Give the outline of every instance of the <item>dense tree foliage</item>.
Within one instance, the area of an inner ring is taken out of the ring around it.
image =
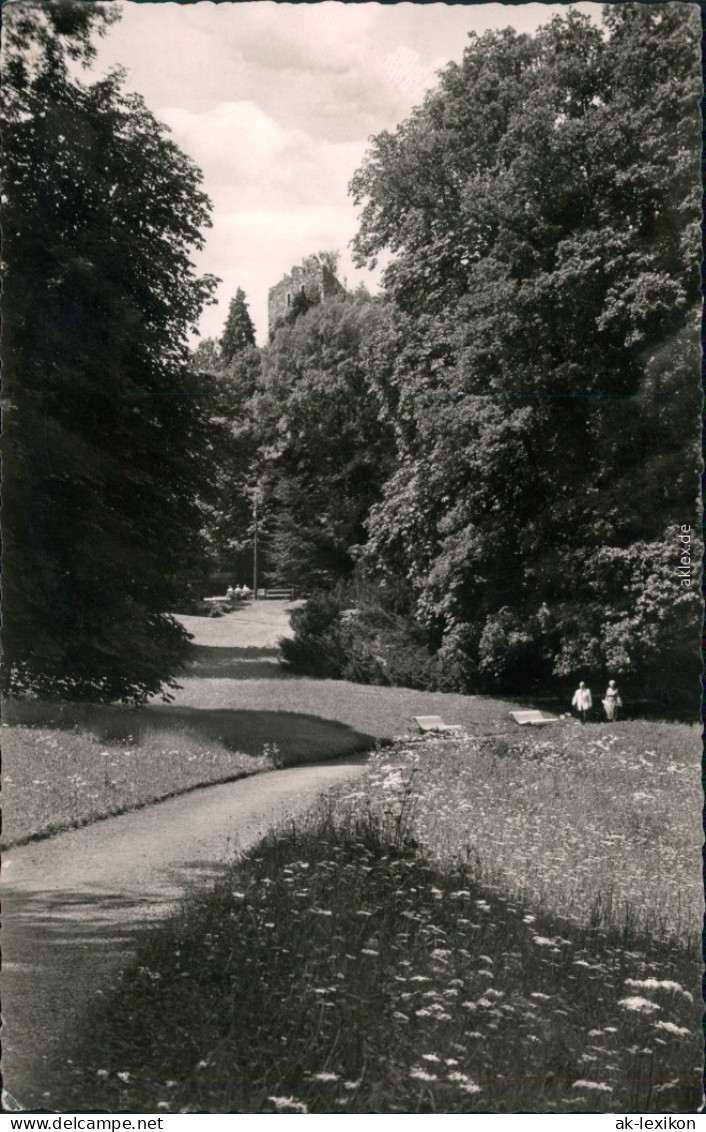
[[[697,686],[696,632],[700,607],[694,580],[678,577],[680,524],[697,525],[698,450],[698,147],[700,79],[696,12],[687,6],[626,4],[605,7],[602,28],[577,13],[555,18],[531,37],[509,30],[472,38],[461,64],[449,66],[422,106],[394,132],[378,135],[350,188],[363,213],[355,245],[360,265],[386,252],[385,287],[397,313],[388,322],[391,363],[367,370],[381,416],[395,437],[395,461],[381,500],[373,506],[358,574],[374,579],[378,596],[361,604],[357,641],[377,639],[367,678],[387,679],[379,664],[391,634],[380,611],[379,586],[392,606],[406,600],[409,621],[425,628],[435,665],[418,664],[438,686],[523,691],[584,674],[597,681],[616,675],[645,697],[667,699]],[[351,637],[350,622],[335,638]]]
[[[214,488],[202,509],[204,538],[207,550],[206,566],[213,570],[227,570],[235,581],[250,580],[252,567],[253,505],[262,471],[263,457],[258,429],[251,402],[259,383],[262,353],[253,345],[246,345],[227,362],[213,339],[202,339],[193,353],[191,363],[198,375],[204,395],[210,405],[210,458],[213,471]],[[261,547],[261,559],[265,562]]]
[[[120,71],[90,85],[73,78],[68,60],[91,58],[91,35],[107,18],[100,6],[77,4],[23,4],[5,8],[3,129],[5,150],[4,225],[5,262],[3,359],[5,392],[4,607],[5,685],[13,692],[104,700],[139,701],[168,683],[185,654],[186,634],[167,614],[200,553],[200,498],[209,494],[209,418],[188,363],[187,338],[211,292],[214,280],[195,275],[190,252],[201,245],[211,206],[200,188],[200,172],[169,138],[138,96],[124,92]]]
[[[364,524],[390,466],[391,434],[380,420],[376,400],[371,396],[370,371],[388,345],[387,308],[361,291],[355,295],[319,303],[288,325],[281,326],[262,356],[262,373],[252,410],[256,419],[261,450],[266,456],[263,483],[271,514],[270,558],[278,577],[302,588],[333,585],[339,579],[351,576],[357,552],[366,537]]]
[[[358,550],[366,539],[365,522],[392,465],[392,432],[372,392],[370,372],[392,365],[391,308],[360,289],[356,294],[315,302],[278,326],[266,348],[245,347],[228,362],[213,339],[201,340],[190,361],[210,399],[216,490],[211,502],[203,508],[205,533],[213,566],[236,571],[252,556],[254,501],[258,500],[258,536],[261,581],[286,583],[305,591],[351,578]]]
[[[472,39],[461,64],[447,67],[439,86],[395,133],[379,135],[351,185],[356,201],[364,207],[356,244],[360,263],[392,251],[384,281],[408,326],[392,378],[377,382],[380,398],[397,419],[397,468],[371,518],[367,562],[394,587],[400,577],[413,579],[417,616],[442,631],[441,656],[462,685],[522,689],[554,676],[611,675],[641,680],[648,695],[664,685],[664,647],[697,625],[698,598],[679,588],[674,524],[696,523],[698,386],[694,308],[699,295],[697,154],[699,78],[695,11],[682,5],[607,6],[602,30],[575,12],[553,20],[532,38],[507,31]]]
[[[101,8],[22,5],[10,26],[5,107],[7,159],[6,461],[13,488],[6,512],[8,677],[14,689],[137,700],[159,687],[183,655],[183,633],[164,613],[206,546],[212,563],[249,561],[255,498],[270,580],[323,591],[299,617],[289,662],[326,675],[449,689],[527,691],[585,677],[597,683],[613,675],[639,695],[668,702],[699,675],[694,635],[700,609],[694,578],[679,573],[685,526],[694,537],[698,515],[698,149],[700,78],[696,14],[687,4],[606,5],[601,26],[574,11],[554,18],[531,37],[507,30],[476,37],[405,123],[376,137],[350,188],[363,213],[354,249],[361,265],[385,256],[384,296],[340,294],[330,254],[305,260],[320,273],[258,351],[244,293],[236,292],[220,342],[205,340],[189,358],[185,340],[213,283],[196,277],[188,257],[209,217],[197,172],[116,73],[89,87],[70,77],[66,59],[89,58]]]

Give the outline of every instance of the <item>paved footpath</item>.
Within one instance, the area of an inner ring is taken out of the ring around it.
[[[5,1088],[23,1108],[50,1107],[52,1080],[60,1069],[66,1036],[76,1032],[85,1008],[99,993],[105,993],[117,974],[132,958],[135,935],[171,912],[190,889],[216,877],[233,857],[257,841],[268,828],[308,807],[323,790],[359,775],[366,757],[353,757],[336,762],[286,769],[208,788],[9,851],[3,860],[3,1075]]]

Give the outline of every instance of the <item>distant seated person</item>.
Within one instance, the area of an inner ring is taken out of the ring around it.
[[[243,595],[243,591],[239,585],[236,585],[234,592],[234,598],[240,601]]]
[[[243,600],[249,598],[251,594],[251,591],[247,585],[248,584],[244,584],[241,591],[241,595]]]
[[[226,591],[226,599],[232,602],[235,598],[235,593],[233,587],[229,585]]]

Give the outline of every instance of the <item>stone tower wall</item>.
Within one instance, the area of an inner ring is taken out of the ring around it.
[[[345,290],[332,271],[327,267],[320,264],[315,258],[311,257],[300,265],[293,267],[290,274],[284,276],[281,281],[270,289],[268,295],[268,327],[270,334],[286,319],[297,295],[303,293],[312,305],[323,299],[345,294]]]

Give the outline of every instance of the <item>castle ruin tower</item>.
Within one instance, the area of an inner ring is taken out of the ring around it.
[[[309,308],[329,298],[335,298],[346,294],[345,289],[336,276],[335,269],[320,255],[313,255],[308,257],[299,265],[292,268],[290,274],[284,276],[281,281],[272,287],[268,293],[268,329],[270,339],[278,327],[287,321],[291,321]]]

